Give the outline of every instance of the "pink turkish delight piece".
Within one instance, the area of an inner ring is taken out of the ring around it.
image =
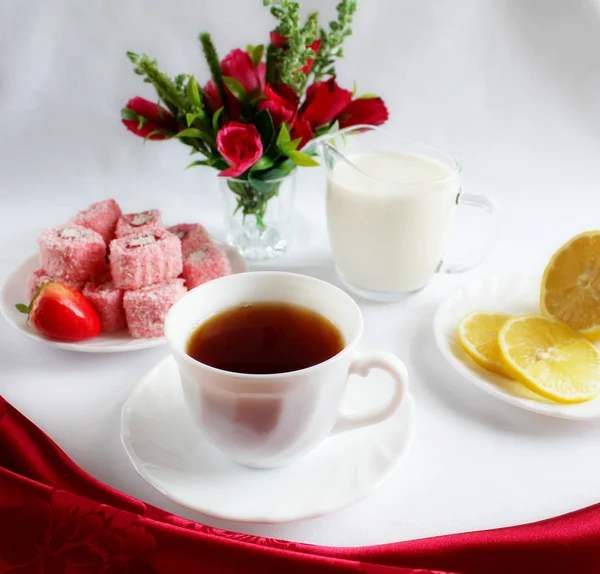
[[[93,230],[75,224],[68,224],[43,230],[37,240],[39,246],[41,267],[46,270],[49,276],[61,281],[75,283],[83,281],[100,274],[106,270],[106,245],[101,235]]]
[[[124,306],[127,324],[130,334],[136,338],[148,338],[164,336],[164,322],[167,314],[172,305],[185,294],[187,290],[182,279],[172,279],[166,282],[136,290],[126,291],[124,295]]]
[[[83,294],[97,312],[101,321],[103,332],[112,332],[120,330],[126,326],[125,314],[123,304],[123,299],[124,291],[115,287],[109,276],[105,276],[94,281],[87,282],[83,290]]]
[[[34,296],[42,285],[54,280],[54,279],[47,274],[45,270],[40,268],[33,271],[30,274],[27,281],[27,300],[31,301]],[[59,281],[79,291],[84,287],[84,281],[74,281],[76,282],[61,280]]]
[[[91,229],[99,233],[107,244],[114,238],[117,223],[121,214],[121,208],[113,198],[91,204],[88,208],[79,212],[72,218],[71,222],[77,225]]]
[[[209,233],[201,224],[197,223],[187,224],[183,223],[168,228],[167,230],[175,235],[180,239],[182,247],[182,253],[184,258],[193,252],[208,244],[212,243]]]
[[[121,215],[118,220],[116,227],[116,238],[120,238],[135,235],[139,235],[149,233],[155,231],[164,229],[160,211],[156,210],[148,210],[141,212]]]
[[[207,244],[187,256],[184,260],[183,265],[182,278],[185,279],[187,288],[191,289],[197,286],[214,279],[231,274],[231,268],[230,263],[224,251],[213,244]]]
[[[181,243],[176,236],[164,230],[156,230],[145,234],[125,237],[113,240],[110,245],[110,268],[113,281],[116,287],[122,289],[139,289],[146,286],[162,282],[180,275],[182,270],[182,262]]]

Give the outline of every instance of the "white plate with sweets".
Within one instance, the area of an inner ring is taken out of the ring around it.
[[[9,324],[27,336],[59,348],[81,352],[128,352],[157,346],[166,343],[162,333],[162,323],[170,305],[186,291],[185,283],[194,285],[230,273],[247,272],[246,262],[234,249],[211,238],[200,224],[182,224],[168,228],[173,233],[166,233],[157,210],[124,215],[114,200],[106,200],[93,205],[78,214],[66,224],[44,230],[40,236],[40,253],[27,258],[6,280],[0,294],[0,310]],[[71,295],[56,285],[61,280],[53,278],[52,271],[42,270],[41,260],[55,272],[72,269],[79,274],[78,278],[63,282],[77,290]],[[52,280],[56,282],[39,294],[29,318],[23,313],[40,286]],[[120,237],[112,247],[108,265],[105,258],[106,246],[103,237],[110,238],[116,229]],[[88,281],[83,270],[87,266],[96,279]],[[179,243],[183,254],[183,272],[179,275],[180,267]],[[123,289],[114,288],[114,278]],[[171,279],[177,273],[181,278]]]
[[[434,332],[438,347],[450,364],[465,378],[487,393],[520,408],[541,414],[568,419],[588,420],[600,418],[600,308],[600,282],[596,278],[600,273],[600,232],[586,232],[570,240],[553,255],[542,278],[515,276],[495,276],[469,285],[459,290],[441,304],[434,319]]]

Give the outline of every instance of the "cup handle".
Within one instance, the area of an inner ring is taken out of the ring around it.
[[[392,354],[380,351],[358,351],[350,366],[349,375],[357,374],[361,377],[367,377],[372,369],[380,369],[388,373],[394,381],[394,393],[386,405],[357,414],[348,414],[341,412],[331,434],[338,434],[359,428],[373,425],[384,421],[392,416],[401,406],[408,394],[408,374],[405,366],[402,361]]]
[[[463,205],[482,209],[490,215],[493,227],[487,239],[471,253],[455,259],[445,256],[439,266],[438,272],[448,273],[452,274],[464,272],[471,269],[479,264],[490,252],[495,241],[496,232],[497,216],[500,209],[498,203],[482,195],[471,194],[460,192],[456,201],[457,205]]]

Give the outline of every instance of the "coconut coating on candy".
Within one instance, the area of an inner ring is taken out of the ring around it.
[[[231,268],[229,260],[224,251],[220,249],[213,244],[208,244],[193,252],[184,259],[182,277],[185,279],[187,288],[190,289],[214,279],[231,274]]]
[[[43,229],[37,240],[40,252],[40,265],[51,277],[68,282],[77,282],[84,281],[101,273],[106,270],[106,245],[101,235],[93,230],[72,224]]]
[[[116,238],[120,238],[128,236],[145,234],[164,229],[161,214],[159,210],[149,210],[141,212],[122,215],[118,220],[116,228]]]
[[[183,223],[168,228],[167,230],[175,235],[180,239],[182,246],[182,253],[184,258],[188,256],[191,253],[212,242],[210,235],[206,229],[200,224],[196,223],[188,224]]]
[[[167,314],[172,305],[187,292],[182,279],[172,279],[166,282],[136,290],[126,291],[124,295],[124,306],[128,328],[131,335],[136,338],[147,338],[164,336],[164,322]]]
[[[79,212],[72,218],[71,222],[77,225],[91,229],[99,233],[107,245],[115,237],[115,233],[118,220],[121,215],[121,209],[117,202],[113,199],[109,199],[91,204],[88,208]]]
[[[146,286],[162,282],[180,275],[182,270],[182,262],[181,243],[176,236],[164,230],[158,230],[151,233],[135,236],[130,236],[113,240],[110,245],[110,269],[115,286],[122,289],[139,289]]]
[[[124,290],[115,287],[109,276],[97,281],[86,283],[82,293],[91,304],[97,312],[101,322],[103,332],[109,332],[118,331],[126,326],[125,314],[123,304]]]

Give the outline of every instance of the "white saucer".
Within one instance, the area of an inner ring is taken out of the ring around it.
[[[493,276],[487,279],[471,284],[457,291],[440,305],[434,319],[434,334],[439,349],[451,365],[468,380],[484,391],[506,402],[526,410],[554,417],[583,420],[600,418],[600,398],[579,404],[565,405],[553,402],[531,392],[519,383],[490,372],[477,365],[465,352],[457,337],[457,325],[461,318],[473,311],[501,311],[515,314],[540,313],[539,298],[541,279],[521,276]]]
[[[134,351],[153,347],[167,343],[166,339],[162,337],[147,339],[133,339],[125,329],[115,333],[104,333],[92,339],[74,343],[53,341],[43,337],[30,325],[26,323],[26,316],[15,309],[15,304],[20,303],[28,303],[26,295],[26,285],[29,274],[39,267],[39,256],[35,254],[26,259],[20,266],[7,277],[0,294],[0,311],[9,324],[22,333],[34,339],[42,341],[54,347],[73,351],[98,353]],[[229,259],[233,273],[247,272],[247,267],[245,261],[237,251],[228,245],[215,241],[217,245],[225,251]]]
[[[188,508],[210,516],[232,521],[262,523],[281,523],[318,517],[356,502],[387,479],[410,447],[415,433],[415,408],[410,396],[395,416],[380,424],[328,438],[309,454],[287,467],[271,470],[260,470],[243,467],[229,460],[204,439],[191,417],[185,404],[176,363],[172,357],[167,357],[141,379],[123,408],[121,440],[135,468],[144,479],[171,500]],[[366,403],[380,404],[392,387],[386,379],[374,383],[356,378],[350,380],[347,405],[364,407]],[[368,378],[387,377],[376,370]]]

